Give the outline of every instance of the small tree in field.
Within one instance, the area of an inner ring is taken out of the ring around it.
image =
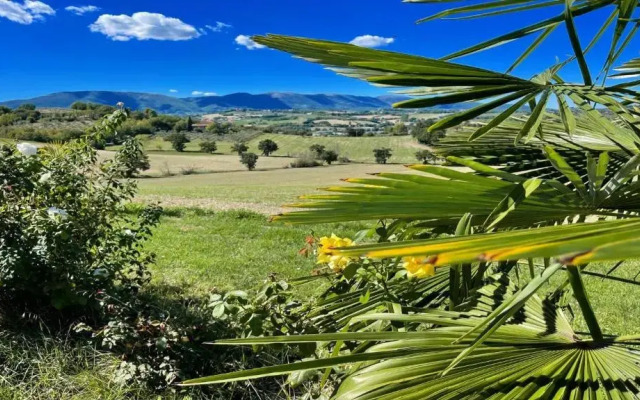
[[[261,150],[263,155],[265,156],[269,156],[273,153],[277,151],[279,148],[277,144],[277,143],[270,139],[265,139],[261,141],[260,140],[258,147],[259,150]]]
[[[325,146],[323,145],[318,144],[314,144],[309,147],[309,150],[314,154],[317,159],[320,159],[322,154],[325,150]]]
[[[217,150],[217,146],[216,141],[210,140],[205,140],[200,143],[200,147],[202,152],[207,153],[213,153]]]
[[[373,150],[374,156],[377,164],[386,164],[388,160],[392,155],[392,150],[389,148],[379,148]]]
[[[436,158],[435,154],[428,150],[420,150],[415,153],[415,155],[416,159],[424,164],[428,164],[433,163],[436,159]]]
[[[131,178],[141,171],[149,170],[150,166],[149,158],[144,151],[139,141],[135,138],[128,138],[124,142],[120,151],[116,153],[115,157],[116,165],[118,165],[124,178]]]
[[[193,121],[190,115],[187,119],[187,131],[189,132],[193,131]]]
[[[331,163],[338,160],[338,156],[337,152],[330,150],[324,150],[320,156],[320,159],[325,162],[329,165],[333,164]]]
[[[247,151],[248,150],[248,146],[243,142],[237,142],[233,144],[231,149],[239,155],[241,155]]]
[[[243,164],[251,171],[255,169],[259,156],[254,153],[249,153],[245,152],[240,155],[240,160],[242,164]]]
[[[183,133],[174,133],[169,135],[164,139],[167,141],[171,143],[173,148],[177,151],[179,152],[183,152],[187,143],[191,142],[190,141],[187,136]]]

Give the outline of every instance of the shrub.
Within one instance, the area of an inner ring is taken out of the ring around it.
[[[184,120],[180,120],[174,124],[173,129],[176,132],[181,132],[188,131],[188,125],[186,121]]]
[[[261,150],[263,155],[265,156],[269,156],[273,153],[277,151],[279,147],[278,147],[277,143],[270,139],[265,139],[261,141],[260,141],[258,145],[258,149]]]
[[[237,142],[232,145],[231,149],[239,155],[241,155],[247,151],[248,150],[248,146],[243,142]]]
[[[306,168],[317,167],[322,165],[323,164],[312,157],[308,156],[304,156],[304,157],[297,158],[297,159],[290,163],[290,167],[293,168]]]
[[[424,164],[428,164],[432,163],[437,159],[436,155],[432,152],[428,150],[420,150],[415,153],[415,155],[416,159]]]
[[[214,153],[217,149],[217,145],[216,141],[210,140],[205,140],[200,143],[200,145],[201,151],[205,153]]]
[[[170,142],[175,151],[182,152],[186,149],[185,148],[186,144],[190,142],[190,141],[187,136],[183,133],[173,133],[165,137],[165,141],[166,141]]]
[[[309,150],[314,154],[317,159],[321,159],[320,158],[322,154],[325,150],[325,146],[323,145],[318,144],[314,144],[309,147]]]
[[[148,280],[146,266],[153,258],[141,251],[141,244],[150,234],[150,228],[158,222],[159,209],[152,207],[145,209],[140,217],[132,217],[122,213],[122,207],[135,195],[135,182],[120,179],[127,166],[120,163],[125,157],[119,154],[112,160],[98,164],[96,152],[89,144],[88,138],[64,145],[39,149],[32,145],[20,144],[15,147],[3,146],[0,150],[0,279],[2,310],[18,312],[22,310],[41,311],[53,307],[59,310],[79,310],[99,307],[98,294],[127,290],[135,290]],[[118,111],[95,128],[94,132],[112,131],[126,116],[123,111]]]
[[[338,162],[343,164],[347,164],[352,162],[351,161],[348,157],[344,156],[340,156],[338,159]]]
[[[245,165],[249,171],[256,169],[255,168],[259,157],[254,153],[245,153],[247,152],[240,154],[240,159],[241,163]]]
[[[149,159],[147,155],[144,151],[139,141],[135,138],[129,138],[124,141],[121,149],[115,155],[116,165],[119,167],[123,177],[127,178],[131,178],[141,171],[149,170],[150,166]]]
[[[330,150],[326,150],[321,153],[320,158],[322,160],[328,164],[329,165],[333,164],[331,163],[338,160],[338,154],[334,151]]]
[[[375,159],[378,164],[386,164],[388,160],[392,155],[392,152],[390,148],[379,148],[373,150],[374,155]]]

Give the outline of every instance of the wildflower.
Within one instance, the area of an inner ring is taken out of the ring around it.
[[[348,238],[341,238],[332,233],[331,237],[323,237],[319,239],[318,256],[317,264],[327,264],[335,272],[339,272],[345,269],[346,267],[353,259],[345,256],[332,254],[332,249],[336,248],[353,246],[354,244],[352,240]]]
[[[47,212],[50,217],[54,217],[59,216],[64,218],[68,216],[68,213],[64,210],[54,207],[49,207],[51,208],[47,209]]]
[[[27,156],[31,156],[36,155],[38,151],[37,147],[29,143],[20,143],[16,145],[18,151],[24,155]]]
[[[404,257],[403,260],[403,267],[408,271],[408,275],[411,279],[412,277],[419,278],[423,278],[435,275],[435,266],[428,261],[430,260],[426,257]]]
[[[124,103],[123,102],[119,102],[116,104],[118,108],[122,110],[124,106]]]

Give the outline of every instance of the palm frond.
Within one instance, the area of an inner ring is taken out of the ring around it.
[[[467,311],[427,311],[408,314],[381,314],[364,316],[370,320],[392,320],[409,325],[430,324],[435,328],[422,331],[348,332],[312,335],[238,339],[217,342],[222,345],[248,345],[278,343],[332,342],[353,342],[370,343],[363,352],[344,353],[337,357],[202,378],[185,382],[186,386],[227,382],[288,373],[298,371],[344,365],[352,366],[334,398],[338,400],[390,399],[477,399],[500,398],[519,399],[542,398],[633,398],[640,390],[640,356],[632,347],[638,343],[637,337],[610,337],[599,344],[577,337],[563,313],[547,300],[534,295],[471,354],[463,359],[446,374],[440,373],[476,339],[473,333],[460,342],[460,337],[475,327],[496,309],[516,296],[518,292],[501,276],[492,283],[479,290],[471,301],[472,307]]]

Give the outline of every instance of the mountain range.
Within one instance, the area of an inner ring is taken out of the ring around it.
[[[75,91],[73,92],[60,92],[28,99],[13,100],[0,102],[0,105],[14,108],[24,103],[30,103],[42,108],[69,108],[75,101],[112,105],[122,101],[127,107],[138,110],[150,108],[162,113],[171,114],[196,114],[209,113],[227,109],[259,109],[282,110],[366,110],[390,108],[393,103],[409,98],[392,94],[378,97],[334,94],[305,94],[277,92],[261,94],[237,93],[218,96],[193,97],[181,98],[158,94],[131,92],[99,91]],[[442,107],[441,109],[461,108],[459,104],[451,107]]]

